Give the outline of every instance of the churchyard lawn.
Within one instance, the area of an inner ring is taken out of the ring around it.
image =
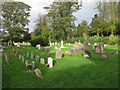
[[[44,77],[42,79],[37,77],[35,73],[36,72],[26,72],[27,69],[26,68],[25,63],[21,62],[23,61],[18,59],[20,58],[13,55],[8,55],[9,60],[10,58],[10,62],[9,66],[7,65],[5,60],[5,56],[2,56],[2,88],[117,88],[118,86],[118,54],[116,55],[112,55],[111,52],[113,52],[118,51],[118,47],[117,47],[110,45],[106,46],[104,49],[105,53],[108,55],[108,59],[103,59],[99,58],[99,54],[94,53],[96,52],[91,52],[91,57],[87,58],[84,58],[82,54],[82,53],[75,54],[71,55],[67,55],[63,54],[62,57],[63,58],[57,59],[55,57],[55,53],[56,51],[55,46],[48,47],[50,46],[44,47],[46,48],[50,48],[50,52],[49,56],[44,56],[44,50],[39,50],[35,47],[25,45],[21,45],[19,48],[17,46],[7,47],[4,48],[4,50],[3,54],[11,52],[11,53],[15,54],[16,53],[12,51],[13,48],[18,49],[18,55],[24,55],[24,60],[28,60],[29,62],[34,61],[35,63],[35,68],[38,68],[42,73]],[[47,63],[47,59],[48,57],[52,57],[53,59],[53,68],[45,67],[45,65],[40,64],[40,61],[38,61],[34,58],[37,54],[40,58],[44,58],[45,62],[46,65]],[[68,45],[67,48],[60,49],[63,51],[61,52],[64,52],[68,50],[73,47],[72,45]],[[30,56],[33,51],[34,55],[34,57],[32,60]],[[25,53],[29,53],[29,57],[26,57]],[[60,47],[59,45],[56,46]]]

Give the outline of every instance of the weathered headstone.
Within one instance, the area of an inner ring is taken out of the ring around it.
[[[101,52],[99,57],[101,58],[108,59],[108,58],[107,54],[103,53],[102,54]]]
[[[39,44],[35,46],[37,47],[35,48],[38,48],[40,51],[40,46],[42,45]]]
[[[22,61],[24,64],[24,56],[22,54]]]
[[[105,51],[104,50],[104,43],[102,42],[100,42],[99,45],[101,49],[101,52]]]
[[[21,55],[19,55],[19,60],[21,60]]]
[[[68,51],[64,52],[67,54],[70,54],[81,53],[83,52],[83,48],[81,47],[76,47],[72,48]]]
[[[88,46],[88,42],[84,41],[83,46],[83,50],[88,50],[89,44]]]
[[[6,54],[5,57],[6,63],[8,59],[7,55]]]
[[[29,57],[29,53],[27,53],[27,57]]]
[[[13,49],[13,53],[15,51],[14,47]]]
[[[34,61],[31,62],[32,68],[33,71],[35,67]]]
[[[7,63],[8,66],[10,63],[9,61],[11,60],[8,58]]]
[[[9,65],[9,61],[10,59],[6,56],[8,55],[5,55],[5,59],[7,63],[7,65]]]
[[[50,56],[48,59],[48,61],[49,67],[52,68],[53,66],[53,60]]]
[[[29,64],[28,60],[25,61],[26,66],[30,65]]]
[[[8,40],[8,45],[7,45],[9,48],[10,44]]]
[[[45,52],[44,56],[49,56],[49,54],[50,50],[48,49],[46,49]]]
[[[50,46],[52,46],[52,43],[50,41]]]
[[[61,49],[58,49],[56,52],[56,58],[62,58],[62,53]]]
[[[40,56],[36,55],[36,60],[39,61],[39,57]]]
[[[55,49],[57,49],[57,46],[55,46]]]
[[[34,71],[35,71],[36,76],[40,78],[44,78],[44,77],[41,72],[37,67]]]
[[[43,58],[40,59],[40,64],[45,64],[45,62]]]
[[[34,55],[33,56],[33,51],[31,54],[31,59],[33,59]]]
[[[18,47],[20,47],[20,43],[18,41],[17,46]]]
[[[44,50],[44,46],[41,46],[41,50]]]
[[[91,55],[90,51],[86,50],[83,50],[83,56],[86,57],[90,57]]]
[[[100,46],[95,46],[95,53],[101,53],[101,49]]]

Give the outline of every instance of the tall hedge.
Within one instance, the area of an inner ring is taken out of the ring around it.
[[[36,37],[31,40],[30,41],[31,45],[35,47],[38,43],[39,44],[42,46],[47,46],[49,43],[48,38],[42,37],[43,36],[38,36]]]

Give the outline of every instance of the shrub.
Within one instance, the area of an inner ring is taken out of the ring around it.
[[[36,37],[31,40],[30,41],[31,45],[35,47],[38,43],[39,44],[42,46],[47,46],[49,42],[48,40],[49,39],[41,36],[38,36]]]

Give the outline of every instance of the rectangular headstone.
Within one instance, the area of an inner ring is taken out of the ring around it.
[[[36,60],[39,61],[39,57],[40,56],[36,55]]]
[[[21,55],[19,55],[19,60],[21,60]]]
[[[24,56],[22,56],[22,61],[24,64]]]
[[[45,62],[43,58],[40,59],[40,64],[45,64]]]
[[[44,56],[45,54],[45,56],[49,56],[49,54],[50,50],[48,49],[46,49],[45,52]]]
[[[33,59],[33,51],[31,54],[31,59]]]
[[[49,67],[52,68],[53,66],[53,60],[50,56],[48,59],[48,61]]]
[[[29,53],[27,53],[27,57],[29,57]]]
[[[34,61],[31,62],[32,68],[33,71],[35,67]]]
[[[25,61],[26,66],[30,65],[29,64],[28,60]]]
[[[41,50],[44,50],[44,46],[41,46]]]
[[[62,53],[61,49],[58,49],[56,52],[56,58],[62,58]]]
[[[101,53],[101,49],[100,46],[95,46],[95,53]]]
[[[13,53],[15,51],[14,47],[13,49]]]

